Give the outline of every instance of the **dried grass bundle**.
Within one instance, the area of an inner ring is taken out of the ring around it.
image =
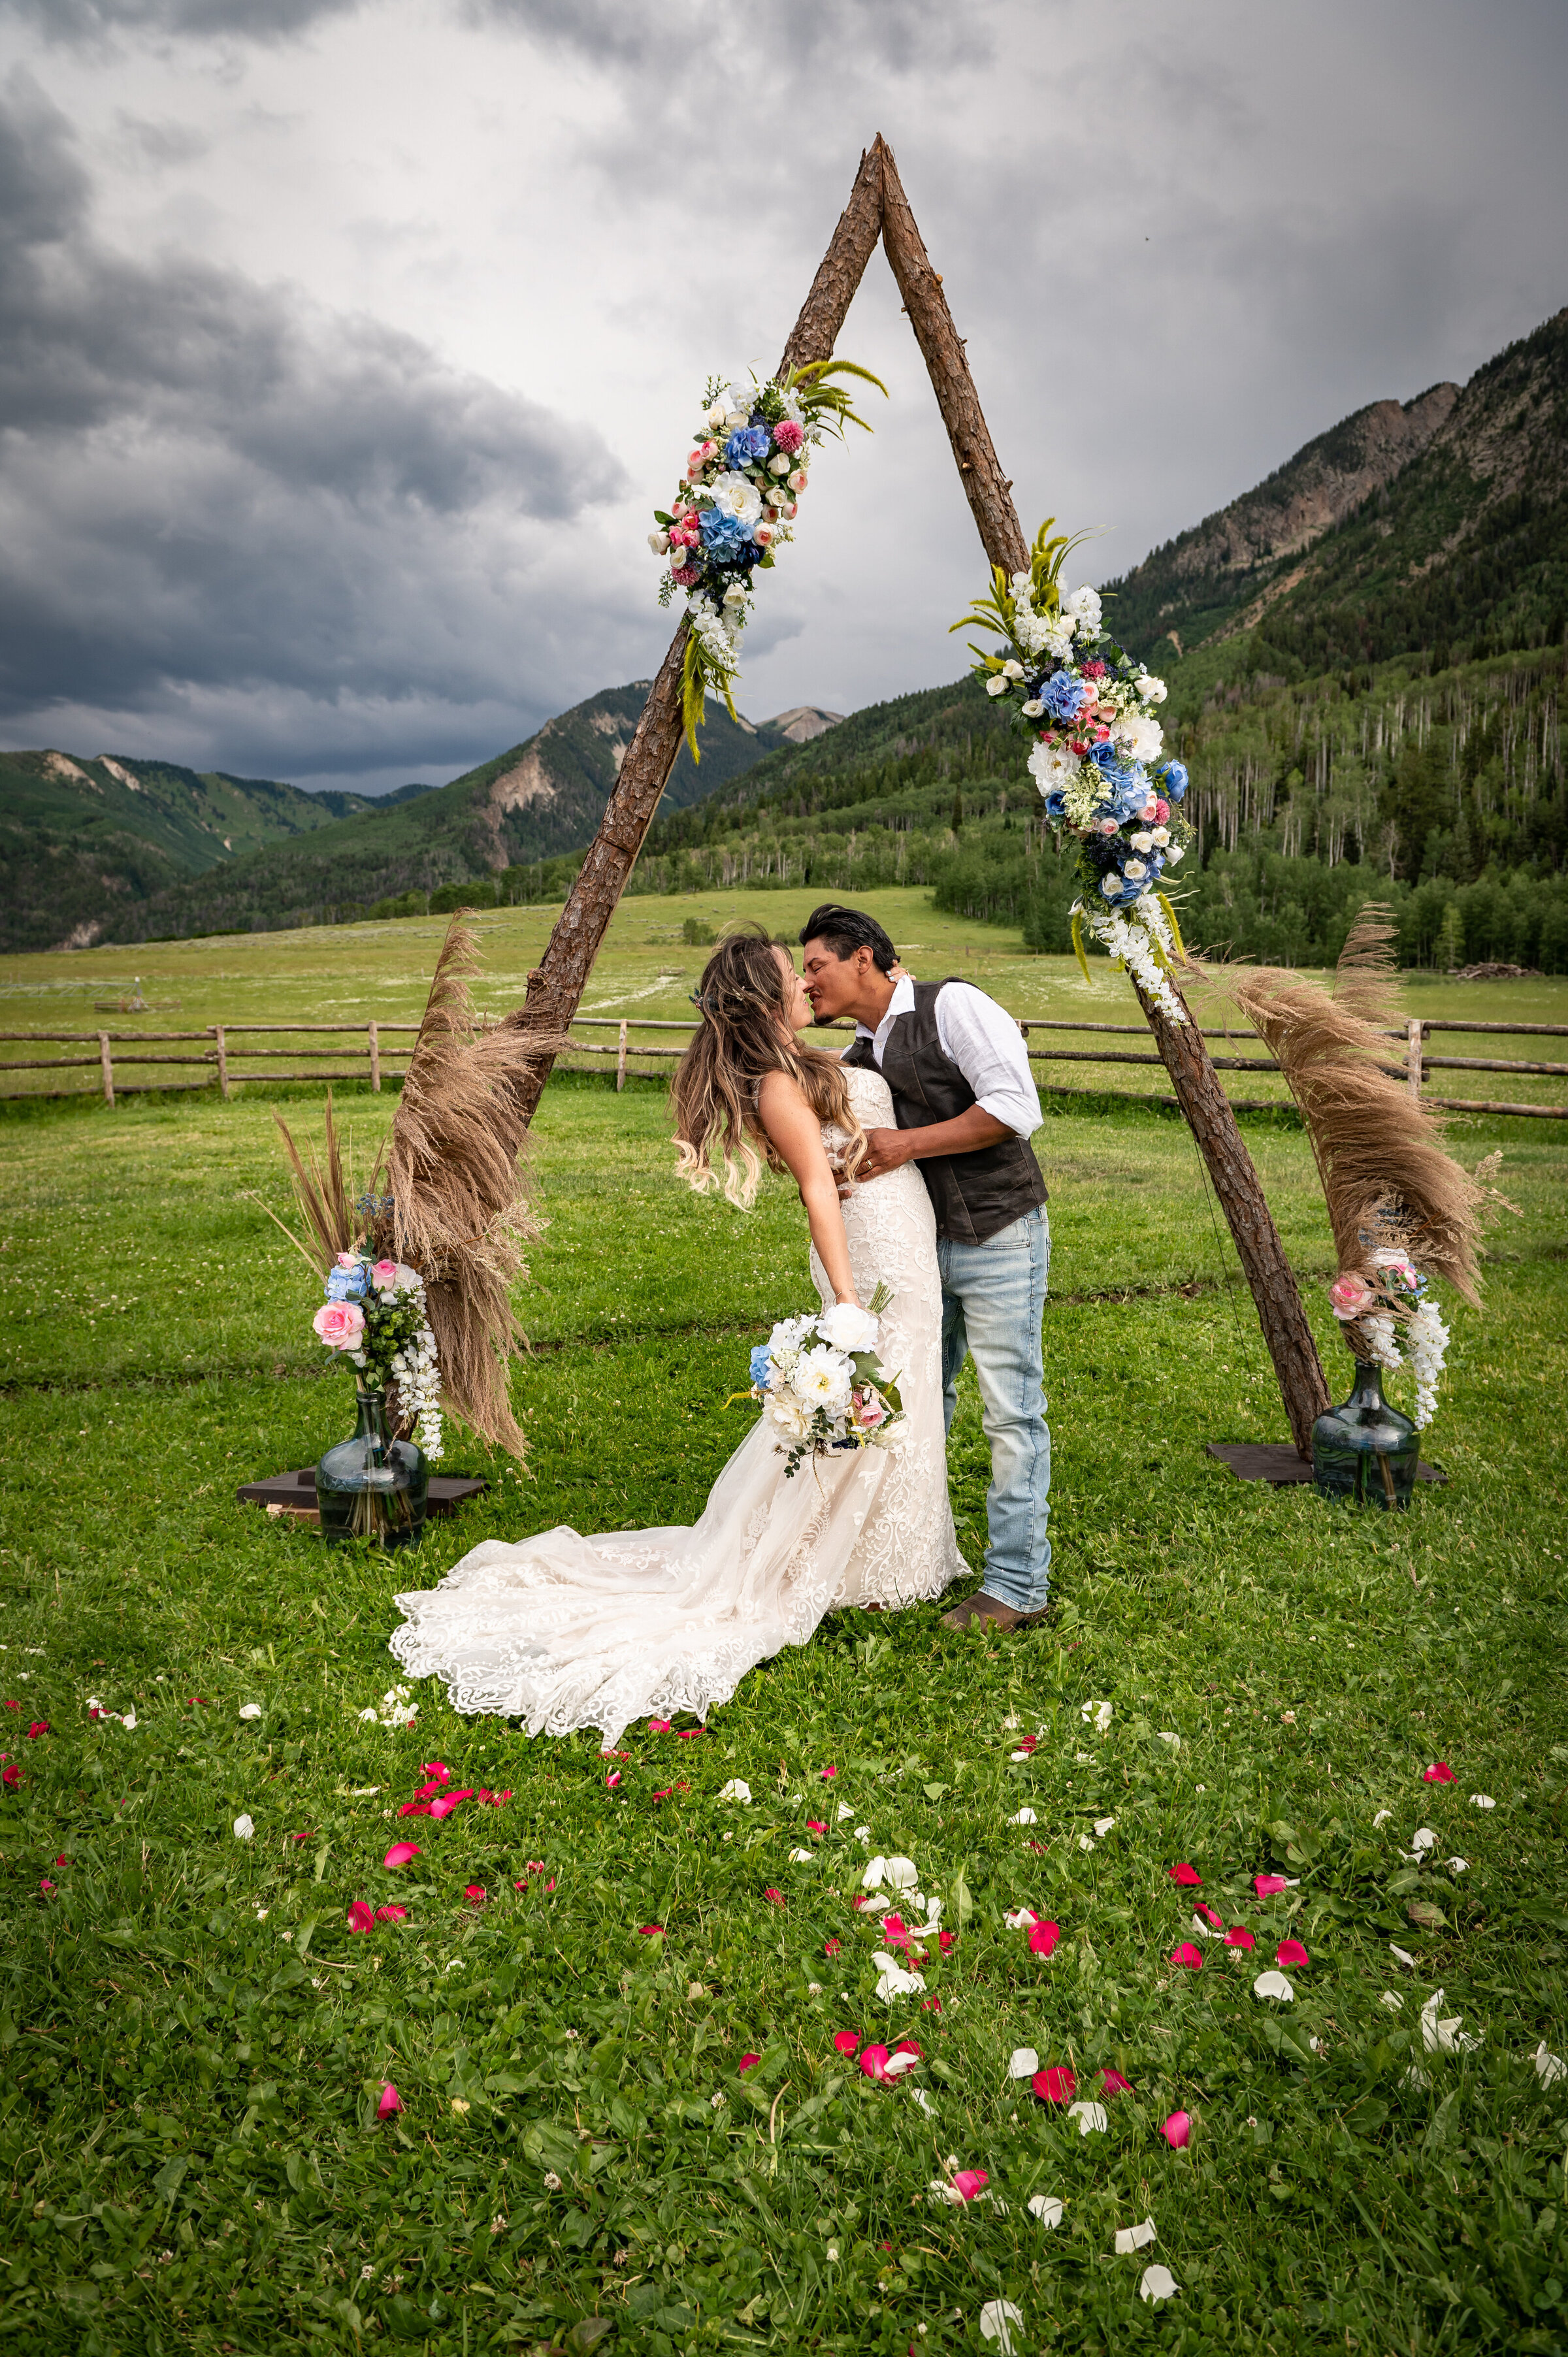
[[[1357,918],[1341,955],[1332,993],[1293,971],[1188,962],[1195,977],[1225,994],[1252,1023],[1281,1067],[1305,1125],[1319,1170],[1341,1272],[1369,1275],[1372,1251],[1386,1245],[1405,1251],[1423,1272],[1445,1278],[1469,1302],[1477,1301],[1480,1210],[1487,1193],[1444,1148],[1442,1122],[1385,1069],[1391,1045],[1383,1033],[1398,1025],[1391,910],[1370,903]]]
[[[510,1409],[507,1378],[510,1357],[522,1339],[511,1305],[510,1287],[525,1271],[524,1247],[540,1231],[524,1192],[521,1166],[529,1137],[517,1088],[539,1059],[559,1052],[562,1039],[516,1026],[480,1029],[467,982],[478,963],[476,935],[454,919],[437,963],[424,1017],[394,1116],[388,1160],[395,1253],[424,1275],[430,1324],[436,1339],[445,1396],[453,1410],[483,1437],[521,1458],[526,1442]]]
[[[295,1200],[306,1227],[304,1240],[258,1196],[254,1197],[320,1278],[324,1279],[340,1253],[353,1251],[373,1223],[373,1208],[381,1174],[382,1150],[380,1146],[366,1186],[357,1189],[338,1141],[330,1086],[327,1096],[323,1160],[318,1161],[313,1146],[303,1157],[281,1114],[273,1115],[284,1143]]]

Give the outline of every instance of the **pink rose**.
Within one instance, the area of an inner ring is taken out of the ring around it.
[[[808,477],[805,468],[795,468],[787,478],[788,487],[798,495],[807,487]]]
[[[772,437],[775,447],[788,454],[792,454],[801,448],[804,437],[801,427],[793,421],[785,420],[774,427]]]
[[[316,1313],[312,1322],[318,1338],[326,1346],[337,1350],[350,1348],[362,1334],[365,1321],[361,1309],[354,1302],[325,1303]]]
[[[753,528],[753,539],[756,544],[765,548],[771,544],[775,536],[772,527],[763,523],[759,523]]]
[[[359,1255],[351,1253],[338,1253],[336,1256],[336,1265],[339,1269],[351,1270],[359,1266]]]
[[[875,1430],[886,1418],[886,1408],[878,1399],[867,1398],[858,1403],[855,1413],[855,1421],[863,1430]]]
[[[371,1271],[374,1286],[380,1290],[390,1290],[394,1288],[399,1282],[398,1265],[393,1259],[381,1259],[374,1264]]]
[[[1099,822],[1099,830],[1101,834],[1109,836],[1117,834],[1119,830],[1119,822],[1113,818],[1108,817]]]
[[[1329,1287],[1330,1298],[1335,1316],[1344,1323],[1359,1318],[1372,1304],[1374,1297],[1372,1289],[1361,1276],[1354,1273],[1342,1273]]]

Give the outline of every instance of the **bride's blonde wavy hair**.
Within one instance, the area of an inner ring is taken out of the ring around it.
[[[836,1055],[805,1044],[789,1024],[782,973],[765,928],[748,923],[729,932],[706,963],[694,1000],[703,1019],[673,1077],[671,1092],[681,1174],[698,1193],[720,1189],[736,1208],[749,1209],[755,1200],[764,1158],[778,1172],[785,1167],[760,1126],[757,1103],[761,1082],[769,1072],[780,1071],[795,1082],[820,1122],[834,1124],[849,1135],[843,1167],[852,1178],[866,1151],[865,1134],[852,1106],[845,1074]]]

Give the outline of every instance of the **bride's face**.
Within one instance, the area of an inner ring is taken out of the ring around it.
[[[773,953],[779,965],[784,996],[785,1017],[791,1030],[799,1032],[812,1025],[817,1018],[801,980],[795,968],[790,952],[776,944]]]

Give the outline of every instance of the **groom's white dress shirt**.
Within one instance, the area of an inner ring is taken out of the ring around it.
[[[1023,1037],[1015,1020],[993,999],[974,986],[958,980],[943,985],[935,1001],[938,1039],[943,1052],[958,1066],[981,1108],[1026,1140],[1041,1124],[1042,1115]],[[879,1071],[893,1022],[900,1016],[914,1012],[914,980],[907,974],[898,980],[884,1017],[875,1030],[857,1023],[856,1036],[868,1039]]]

